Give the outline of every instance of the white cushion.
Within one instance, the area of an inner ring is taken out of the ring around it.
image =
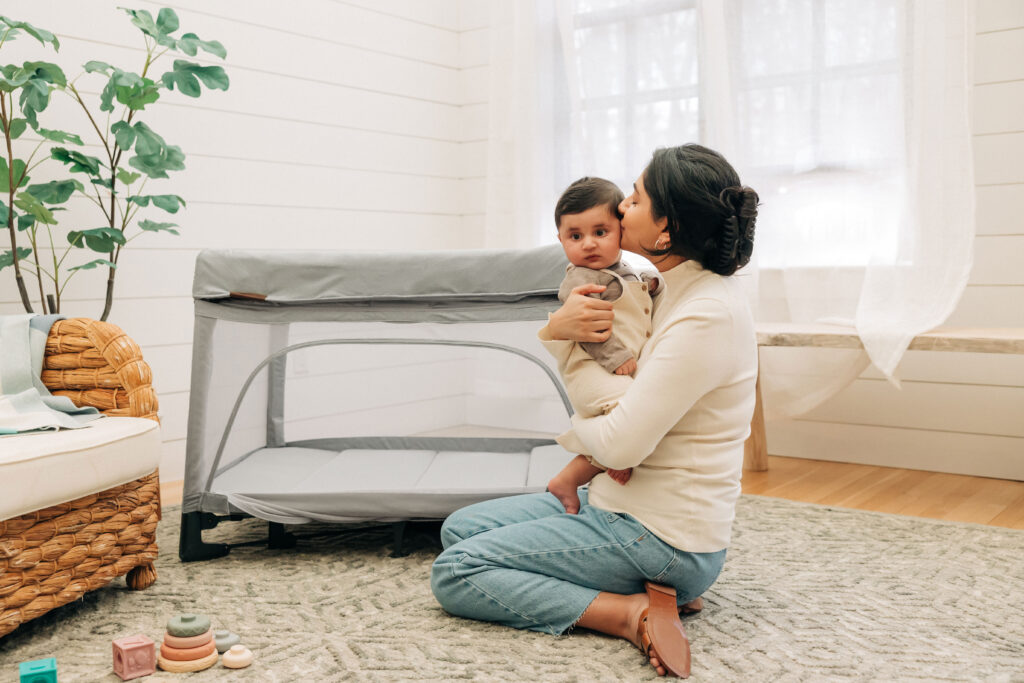
[[[103,417],[80,429],[39,432],[0,437],[0,520],[6,519],[65,502],[129,482],[152,473],[158,468],[161,451],[159,423],[146,418]]]

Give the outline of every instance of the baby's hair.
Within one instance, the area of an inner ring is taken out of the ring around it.
[[[583,177],[573,182],[562,194],[556,204],[554,215],[556,228],[560,227],[560,222],[563,215],[581,213],[597,206],[606,206],[612,215],[621,218],[618,207],[624,198],[622,191],[612,182],[601,178],[591,177]]]

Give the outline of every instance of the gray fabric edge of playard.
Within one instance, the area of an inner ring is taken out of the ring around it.
[[[271,303],[354,302],[389,300],[412,300],[513,301],[536,295],[556,295],[567,264],[562,248],[557,244],[529,249],[513,250],[504,249],[397,252],[293,251],[247,250],[202,250],[197,257],[193,285],[193,298],[199,300],[218,300],[239,293]]]
[[[329,522],[370,521],[392,521],[402,519],[441,519],[462,506],[500,496],[544,491],[543,483],[530,486],[528,479],[534,468],[534,458],[546,457],[554,450],[565,462],[572,456],[551,439],[531,438],[402,437],[354,437],[316,439],[292,442],[285,446],[335,450],[339,456],[348,450],[379,450],[382,457],[377,469],[393,466],[390,457],[409,450],[485,452],[489,455],[520,454],[529,457],[521,481],[508,479],[498,467],[495,473],[496,485],[488,487],[392,490],[350,490],[341,485],[338,491],[313,493],[288,490],[270,491],[257,486],[250,492],[217,490],[217,477],[244,466],[249,457],[266,449],[257,449],[219,469],[200,491],[189,491],[183,496],[182,509],[185,513],[199,511],[225,515],[240,511],[265,519],[282,523],[300,524],[315,520]],[[543,479],[544,483],[554,474],[552,470]],[[487,469],[486,460],[479,466]]]

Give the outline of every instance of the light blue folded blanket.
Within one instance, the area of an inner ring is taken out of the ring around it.
[[[0,435],[53,429],[86,427],[89,422],[103,416],[93,407],[79,408],[66,397],[53,396],[41,381],[41,374],[46,340],[53,323],[65,316],[24,314],[0,316]]]

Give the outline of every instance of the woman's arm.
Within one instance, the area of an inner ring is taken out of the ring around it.
[[[733,370],[738,349],[734,349],[731,312],[721,301],[702,299],[687,303],[679,317],[661,334],[652,348],[646,350],[643,364],[617,406],[606,415],[589,418],[573,415],[572,422],[575,432],[591,456],[603,466],[616,469],[635,467],[648,457],[665,435],[702,396],[721,385]]]

